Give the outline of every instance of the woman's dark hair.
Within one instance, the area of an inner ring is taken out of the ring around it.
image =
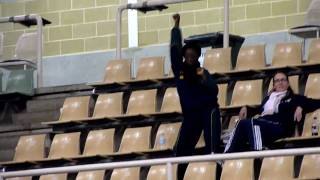
[[[183,46],[182,51],[182,55],[185,56],[186,50],[189,49],[193,49],[196,53],[199,58],[201,54],[201,48],[197,43],[193,42],[188,42],[190,43],[187,43]]]
[[[287,88],[288,93],[293,94],[294,93],[291,87],[289,82],[289,78],[287,74],[285,72],[281,71],[276,71],[278,72],[275,72],[272,78],[273,84],[274,86],[274,79],[277,74],[283,74],[286,78],[287,82],[288,80],[289,85],[288,90]]]

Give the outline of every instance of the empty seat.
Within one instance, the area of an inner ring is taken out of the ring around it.
[[[39,180],[67,180],[67,174],[47,174],[49,175],[44,175],[40,176]]]
[[[32,180],[32,177],[30,176],[26,177],[20,177],[10,178],[6,178],[6,180]]]
[[[257,105],[261,103],[262,99],[262,80],[248,80],[246,81],[237,81],[234,87],[231,100],[231,106],[236,106],[253,105]]]
[[[80,153],[80,132],[76,132],[74,133],[56,134],[54,137],[54,138],[51,145],[50,150],[48,157],[49,159],[56,158],[65,158],[78,156]]]
[[[216,178],[216,163],[214,162],[199,162],[195,163],[189,163],[183,179],[186,180],[215,180]]]
[[[25,161],[40,160],[44,158],[45,154],[45,141],[46,135],[44,134],[40,135],[38,135],[22,136],[20,137],[17,145],[15,149],[15,153],[13,161]]]
[[[123,92],[118,92],[120,93],[115,93],[105,94],[99,95],[99,96],[96,102],[95,107],[93,114],[93,118],[100,118],[113,116],[117,116],[122,114],[123,112],[123,105],[122,100],[123,96]]]
[[[19,37],[16,45],[15,54],[15,58],[18,59],[23,60],[36,61],[37,59],[37,55],[38,49],[37,42],[38,36],[37,32],[33,32],[31,33],[24,33]]]
[[[136,80],[144,80],[159,79],[164,77],[164,57],[147,57],[141,59],[138,66]]]
[[[310,44],[309,51],[308,60],[307,58],[307,63],[320,63],[320,39],[312,39]]]
[[[167,88],[165,93],[164,96],[160,112],[181,112],[181,108],[179,96],[176,88]]]
[[[252,159],[241,159],[239,160],[228,160],[224,162],[221,176],[220,180],[244,179],[242,180],[254,180],[254,169],[253,164],[254,160]]]
[[[30,70],[14,70],[10,71],[10,73],[8,79],[6,83],[6,87],[3,94],[7,94],[16,93],[28,96],[32,96],[34,93],[33,73],[35,71],[28,69]]]
[[[305,96],[310,97],[308,98],[312,98],[319,99],[320,97],[320,73],[315,73],[313,74],[309,74],[306,84],[305,89],[305,93],[304,91]]]
[[[299,92],[299,76],[297,75],[293,76],[289,76],[289,82],[290,86],[292,89],[294,93],[298,94]],[[272,79],[271,79],[268,90],[268,92],[272,90],[273,86],[273,82]]]
[[[317,109],[316,111],[308,113],[309,114],[306,114],[305,120],[303,128],[302,136],[304,137],[308,137],[312,136],[312,132],[311,131],[312,127],[312,123],[315,116],[319,121],[320,117],[320,109]]]
[[[294,166],[293,161],[294,163],[294,158],[291,156],[287,156],[289,157],[276,157],[264,158],[262,163],[259,178],[259,180],[286,180],[293,179],[294,173],[294,169],[293,171]]]
[[[79,172],[77,175],[76,180],[104,180],[105,174],[105,170],[99,170],[95,171],[87,171]]]
[[[105,129],[103,130],[94,130],[90,131],[87,137],[83,153],[83,155],[87,156],[90,155],[101,155],[110,154],[114,152],[114,137],[115,129]]]
[[[140,168],[122,168],[120,169],[114,169],[111,176],[110,180],[139,180],[140,178]]]
[[[129,81],[131,78],[131,61],[129,60],[124,59],[120,59],[118,60],[114,60],[108,61],[108,63],[105,69],[105,73],[103,82],[105,83],[109,83],[120,82]]]
[[[320,166],[320,155],[318,154],[314,154],[310,155],[304,155],[301,166],[299,175],[299,179],[309,179],[307,180],[314,179],[320,179],[320,170],[319,172]]]
[[[89,110],[90,96],[82,96],[80,97],[70,97],[65,99],[63,106],[60,111],[60,116],[59,121],[66,121],[82,119],[88,119],[89,117]]]
[[[126,114],[131,115],[142,114],[146,114],[155,113],[156,103],[156,96],[157,90],[155,89],[151,89],[153,90],[147,90],[133,91],[129,99],[128,105],[127,109]]]
[[[219,88],[218,97],[218,103],[220,107],[225,107],[227,104],[226,99],[227,101],[227,90],[228,84],[218,84],[218,90]]]
[[[229,72],[231,69],[231,48],[217,48],[215,49],[208,49],[205,54],[203,67],[207,69],[211,74],[214,73],[218,73]]]
[[[261,69],[265,68],[266,65],[265,60],[265,45],[254,45],[256,46],[252,46],[242,47],[239,52],[237,59],[237,64],[236,62],[235,70],[250,70]]]
[[[291,66],[300,65],[302,61],[302,47],[301,43],[278,43],[274,49],[272,63],[271,65],[274,67],[278,67]]]
[[[165,165],[156,165],[158,166],[153,166],[150,168],[147,176],[147,180],[167,180],[167,166]],[[177,165],[173,165],[173,180],[176,180]]]
[[[155,144],[153,149],[159,150],[168,149],[173,149],[176,143],[178,136],[180,130],[181,124],[180,122],[177,123],[161,124],[158,129],[156,136]]]
[[[151,128],[149,125],[148,127],[128,128],[125,131],[122,138],[120,146],[118,152],[123,153],[140,152],[144,151],[148,151],[150,148],[150,138]]]

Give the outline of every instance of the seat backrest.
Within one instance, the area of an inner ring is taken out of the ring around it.
[[[110,154],[114,152],[114,139],[115,129],[105,129],[101,130],[94,130],[90,131],[87,137],[83,153],[83,155],[98,155],[98,154],[102,155],[106,154]]]
[[[297,75],[293,76],[289,76],[289,82],[290,86],[292,89],[294,93],[298,94],[299,92],[299,76]],[[273,82],[272,78],[269,84],[268,91],[269,93],[272,90],[273,86]]]
[[[180,122],[176,122],[178,123],[161,124],[158,129],[156,136],[155,144],[153,149],[173,149],[175,144],[176,144],[177,138],[180,130],[181,124]]]
[[[164,62],[165,58],[163,57],[147,57],[141,59],[138,66],[136,79],[139,80],[156,79],[163,78],[164,76]]]
[[[59,121],[64,121],[80,119],[87,118],[89,117],[89,105],[91,97],[89,96],[82,96],[78,97],[70,97],[65,99],[63,106],[60,111],[60,116]]]
[[[163,98],[163,100],[160,112],[181,112],[181,106],[179,96],[176,88],[167,88]]]
[[[48,158],[57,158],[78,156],[80,153],[80,132],[76,132],[74,133],[56,134],[54,137],[54,138],[51,145],[49,154]]]
[[[20,137],[17,145],[15,149],[14,161],[36,160],[40,160],[44,158],[45,154],[45,143],[46,135],[44,134],[40,134],[42,135],[38,135],[22,136]]]
[[[119,92],[117,93],[103,94],[99,96],[96,102],[94,110],[93,117],[98,118],[106,117],[115,116],[121,115],[123,112],[123,92]]]
[[[210,49],[206,50],[205,54],[203,67],[207,69],[209,72],[210,73],[229,72],[231,69],[231,48],[216,48],[214,49]]]
[[[216,178],[216,163],[214,162],[198,162],[196,163],[189,163],[189,164],[186,170],[183,180],[201,180],[199,179],[207,180],[205,179],[215,180]]]
[[[40,176],[39,180],[67,180],[67,174],[47,174],[49,175],[44,175]]]
[[[240,120],[239,117],[240,116],[232,116],[229,121],[228,129],[230,129],[230,130],[234,128],[235,128],[236,123]]]
[[[77,175],[76,180],[104,180],[105,174],[105,170],[99,170],[95,171],[83,171],[78,173]]]
[[[265,68],[266,65],[265,60],[265,45],[254,45],[256,46],[252,46],[242,47],[239,52],[237,59],[237,64],[236,62],[235,70],[243,70],[256,69],[260,69]]]
[[[320,166],[320,155],[318,154],[314,154],[310,155],[304,155],[301,166],[299,175],[299,179],[319,179],[320,177],[320,170],[319,172]]]
[[[248,80],[244,81],[237,81],[234,87],[231,100],[231,106],[236,106],[251,105],[260,104],[262,100],[262,80]]]
[[[227,90],[228,84],[218,84],[218,90],[219,88],[218,97],[218,102],[220,107],[225,107],[227,103],[226,101],[227,97]]]
[[[196,145],[196,148],[200,148],[205,147],[206,143],[205,144],[204,134],[203,130]]]
[[[105,71],[104,78],[103,82],[106,83],[120,82],[129,81],[131,78],[131,60],[123,59],[120,59],[116,60],[110,60],[106,66]]]
[[[283,66],[291,66],[300,65],[302,61],[302,44],[300,43],[280,43],[276,45],[274,49],[272,62],[272,66],[276,67]]]
[[[137,152],[146,151],[150,149],[150,142],[151,126],[147,126],[149,127],[128,128],[124,132],[118,152],[122,152],[126,153],[131,152]]]
[[[32,177],[30,176],[26,176],[28,177],[20,177],[10,178],[6,178],[6,180],[32,180]]]
[[[157,90],[155,89],[151,89],[153,90],[145,90],[133,91],[130,96],[127,109],[126,114],[144,114],[153,113],[155,112],[156,104],[156,96]]]
[[[16,46],[15,53],[15,57],[18,59],[28,60],[31,61],[36,61],[37,55],[37,32],[34,32],[30,33],[23,33],[18,39]]]
[[[114,169],[111,176],[110,180],[139,180],[140,178],[140,168],[136,167],[134,168],[128,168]]]
[[[228,160],[224,162],[222,171],[221,178],[219,179],[224,180],[238,179],[253,180],[254,178],[254,169],[253,165],[254,161],[253,159],[242,159],[238,160]]]
[[[312,98],[319,99],[320,97],[320,73],[315,73],[313,74],[309,74],[306,84],[305,89],[305,93],[304,91],[305,96],[310,97],[308,98]]]
[[[293,179],[294,172],[293,167],[294,169],[294,163],[293,165],[294,159],[294,157],[290,156],[286,156],[288,157],[274,157],[264,158],[262,163],[259,178],[259,180],[274,180],[276,175],[277,178],[276,179],[286,180]]]
[[[311,132],[312,126],[312,124],[314,117],[317,117],[318,121],[320,118],[320,109],[318,109],[313,112],[311,112],[307,114],[306,115],[304,123],[303,128],[302,136],[304,137],[308,137],[312,136],[312,130]]]
[[[156,165],[158,166],[154,166],[150,167],[147,177],[147,180],[167,180],[167,166],[165,165]],[[173,165],[173,180],[176,180],[177,179],[176,175],[177,169],[177,165]]]
[[[307,63],[320,63],[320,39],[312,39],[310,44],[309,51],[308,60],[307,58]]]
[[[34,93],[34,91],[33,70],[28,69],[28,70],[11,70],[7,81],[6,86],[5,92],[11,93],[12,92],[16,92],[21,93],[27,95],[33,95]]]

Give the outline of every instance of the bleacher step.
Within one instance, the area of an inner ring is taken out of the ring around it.
[[[13,160],[14,154],[14,149],[0,149],[0,162],[4,162]]]
[[[14,114],[13,116],[13,120],[14,124],[17,124],[27,126],[32,126],[41,124],[41,122],[56,121],[58,120],[60,113],[60,111],[58,110],[47,110],[49,111],[33,112],[29,112]]]
[[[66,98],[53,98],[55,99],[37,100],[29,100],[27,103],[27,112],[37,112],[55,110],[59,110],[62,106],[65,99]]]

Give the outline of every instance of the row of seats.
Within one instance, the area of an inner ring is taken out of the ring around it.
[[[275,180],[286,179],[284,180],[294,179],[294,157],[290,156],[286,157],[272,157],[263,159],[259,175],[259,180],[266,180],[271,179]],[[221,175],[220,180],[241,179],[255,180],[254,159],[244,159],[242,160],[228,160],[224,162]],[[214,180],[219,178],[216,175],[216,170],[217,166],[215,162],[199,162],[195,163],[189,163],[186,172],[184,176],[184,180],[207,179]],[[305,155],[302,161],[298,177],[300,179],[318,179],[320,176],[319,167],[320,169],[320,154],[314,155]],[[134,180],[140,180],[140,170],[139,166],[134,168],[128,168],[114,169],[111,175],[111,180],[129,179]],[[146,180],[163,180],[167,179],[167,170],[165,165],[150,166]],[[79,172],[75,180],[105,180],[105,170],[100,170],[98,171],[91,171]],[[67,180],[67,174],[53,174],[47,175],[40,176],[40,180]],[[31,180],[31,177],[25,177],[23,178],[12,178],[9,180]],[[176,174],[177,166],[173,165],[174,179]]]
[[[203,66],[211,73],[223,73],[235,71],[252,70],[258,70],[265,69],[267,66],[265,60],[265,45],[257,45],[253,46],[242,47],[239,52],[236,65],[234,69],[231,68],[231,48],[220,48],[207,50],[205,54]],[[275,48],[271,67],[295,66],[302,65],[302,43],[278,43]],[[164,78],[164,57],[149,57],[147,58],[142,58],[139,63],[137,70],[136,80],[145,80],[160,79]],[[131,76],[131,61],[127,60],[112,60],[107,64],[103,81],[103,83],[128,82],[132,81]],[[308,59],[306,64],[318,64],[320,59],[320,39],[313,39],[310,46]],[[170,71],[169,76],[172,76],[172,71]]]

